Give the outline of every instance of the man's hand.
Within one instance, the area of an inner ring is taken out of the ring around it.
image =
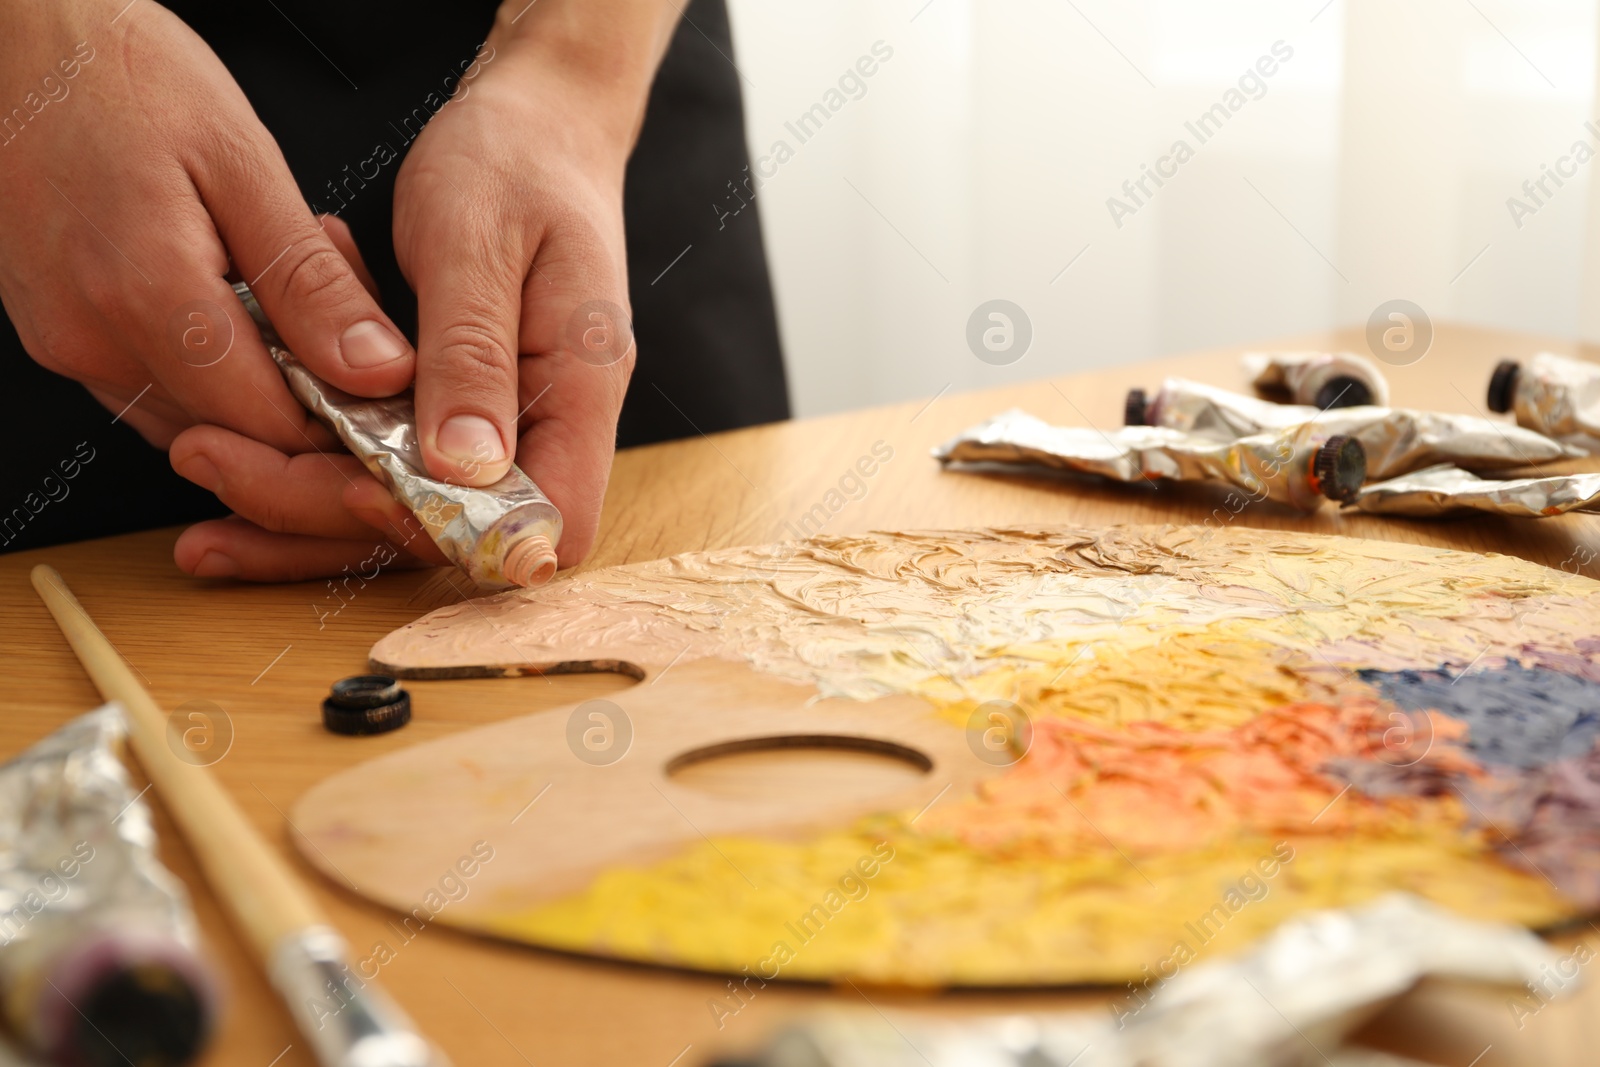
[[[593,543],[614,449],[616,425],[635,354],[629,315],[622,210],[622,176],[628,145],[611,144],[586,114],[581,88],[516,63],[516,56],[502,56],[475,82],[469,96],[448,106],[424,130],[401,168],[395,195],[395,245],[398,262],[419,296],[419,325],[416,397],[419,437],[431,474],[478,486],[502,477],[513,457],[564,514],[560,559],[566,566],[581,560]]]
[[[420,300],[416,393],[419,438],[430,474],[466,484],[486,485],[501,477],[514,459],[558,506],[566,523],[558,554],[563,567],[579,562],[592,548],[614,449],[615,428],[635,354],[629,318],[622,213],[622,175],[640,124],[648,88],[675,21],[676,10],[658,0],[545,0],[532,10],[524,1],[508,5],[478,60],[480,70],[430,122],[408,153],[396,181],[394,233],[397,258]],[[301,578],[351,562],[352,515],[372,525],[389,541],[417,524],[374,483],[209,428],[196,428],[173,444],[177,469],[202,456],[222,484],[249,487],[223,500],[254,523],[225,520],[200,524],[185,533],[176,551],[181,566],[260,579]]]
[[[184,427],[206,422],[292,456],[333,445],[332,438],[296,404],[226,279],[231,269],[248,282],[292,349],[319,375],[350,392],[371,396],[395,393],[411,381],[416,358],[305,204],[278,149],[223,66],[183,23],[156,4],[125,7],[125,0],[43,0],[0,5],[0,102],[24,104],[26,121],[5,127],[0,142],[0,297],[28,352],[42,365],[79,381],[155,446],[165,448]]]

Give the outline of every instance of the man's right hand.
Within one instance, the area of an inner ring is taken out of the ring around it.
[[[155,446],[165,449],[183,428],[200,422],[223,427],[290,455],[337,445],[292,397],[227,279],[230,271],[247,282],[290,349],[320,377],[359,396],[391,395],[409,385],[416,353],[380,309],[304,201],[279,150],[220,61],[186,25],[158,4],[117,0],[12,0],[0,8],[0,245],[0,300],[34,360],[78,381]]]

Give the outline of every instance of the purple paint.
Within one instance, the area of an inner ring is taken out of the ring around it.
[[[1489,828],[1491,842],[1505,862],[1548,879],[1567,897],[1591,909],[1600,908],[1600,745],[1581,758],[1562,759],[1542,768],[1523,771],[1499,770],[1482,781],[1464,783],[1462,789],[1473,821]]]
[[[1530,644],[1522,646],[1518,658],[1530,666],[1541,667],[1600,683],[1600,664],[1590,657],[1600,644],[1593,639],[1580,639],[1575,651],[1570,648],[1553,649],[1542,645]]]
[[[1447,794],[1459,784],[1460,775],[1426,760],[1420,760],[1414,764],[1392,763],[1377,759],[1350,757],[1330,759],[1318,768],[1321,772],[1367,796],[1378,798],[1406,796],[1437,796]]]
[[[1413,711],[1436,710],[1467,723],[1466,748],[1485,764],[1529,768],[1541,767],[1561,759],[1587,758],[1600,730],[1600,683],[1565,671],[1509,663],[1502,667],[1465,674],[1436,671],[1360,671],[1362,679],[1379,689],[1384,698],[1401,708]]]

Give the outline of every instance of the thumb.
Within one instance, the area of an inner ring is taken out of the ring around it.
[[[517,344],[524,269],[515,265],[520,261],[501,241],[475,238],[469,228],[437,253],[414,261],[411,276],[418,293],[419,338],[416,369],[416,407],[419,438],[426,466],[434,476],[474,486],[489,485],[506,474],[516,447]]]
[[[403,389],[413,376],[414,354],[403,336],[383,312],[301,196],[275,143],[261,130],[259,137],[245,136],[256,148],[213,155],[191,174],[240,276],[245,280],[289,349],[317,375],[346,391],[365,396],[391,395]]]

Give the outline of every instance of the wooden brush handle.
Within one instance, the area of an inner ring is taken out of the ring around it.
[[[283,937],[326,922],[306,888],[264,840],[206,768],[185,762],[172,751],[167,741],[167,717],[51,566],[39,565],[32,568],[31,581],[104,698],[117,701],[125,708],[133,751],[197,857],[208,881],[265,965],[270,965],[274,950]]]

